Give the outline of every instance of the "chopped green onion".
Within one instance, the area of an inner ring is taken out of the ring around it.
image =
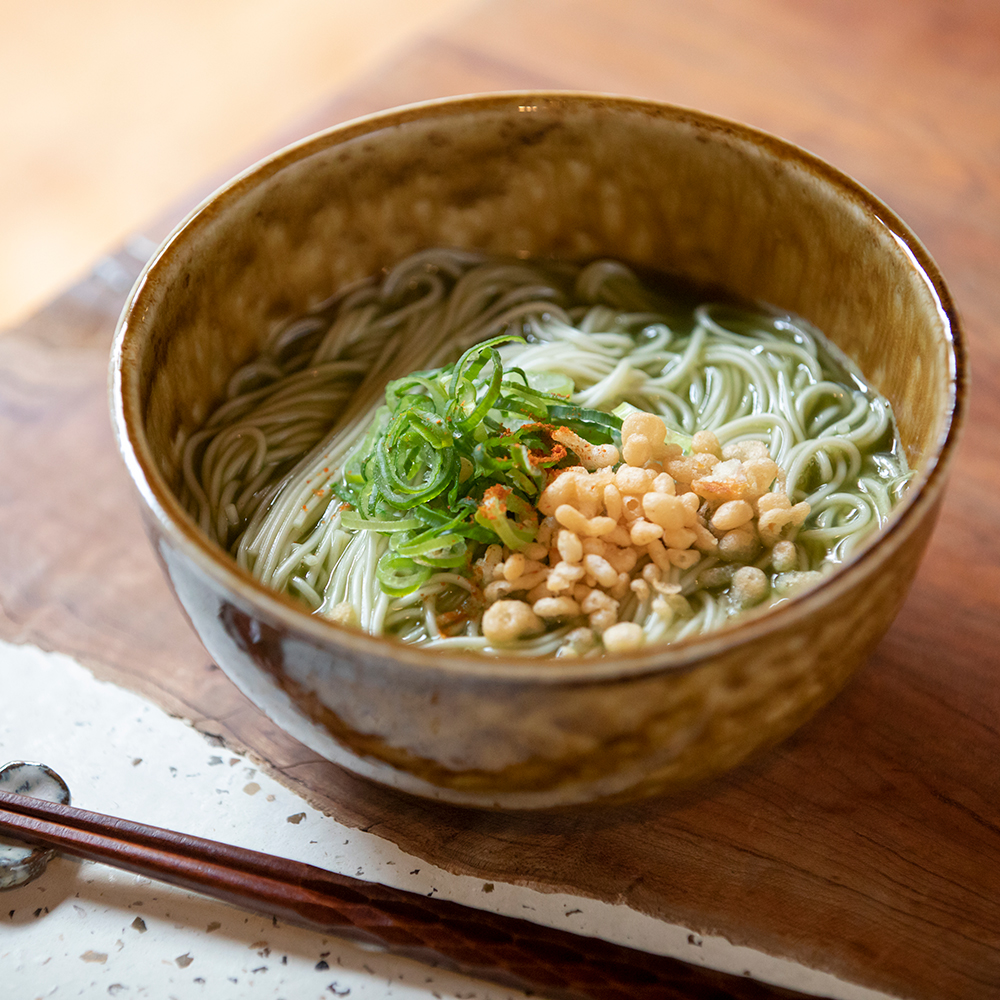
[[[595,445],[620,440],[620,417],[568,403],[573,386],[568,378],[504,368],[497,346],[524,338],[503,334],[468,349],[454,365],[437,371],[419,372],[388,384],[385,403],[361,443],[347,459],[343,478],[333,486],[339,498],[354,509],[342,512],[341,525],[351,530],[372,530],[390,535],[390,548],[378,562],[375,573],[384,591],[393,596],[407,595],[427,581],[433,569],[467,570],[478,547],[495,541],[517,551],[534,539],[538,521],[534,503],[547,483],[547,470],[574,462],[551,437],[553,430],[564,425]]]
[[[418,518],[382,519],[370,519],[359,516],[355,511],[343,511],[341,518],[342,527],[352,530],[368,530],[386,533],[409,531],[421,527],[422,523]]]
[[[386,551],[376,565],[375,574],[384,592],[390,596],[404,596],[415,590],[428,580],[433,571],[430,566],[419,566],[409,559]]]

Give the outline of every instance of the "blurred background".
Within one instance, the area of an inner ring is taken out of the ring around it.
[[[37,4],[0,0],[0,287],[0,330],[13,326],[86,272],[97,258],[213,176],[223,178],[262,151],[275,135],[317,107],[336,88],[374,71],[437,24],[474,5],[475,0],[159,0],[53,0]]]

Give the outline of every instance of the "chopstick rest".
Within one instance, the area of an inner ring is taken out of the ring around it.
[[[28,796],[68,806],[71,798],[69,788],[60,776],[46,765],[37,762],[15,761],[0,767],[0,791]],[[23,885],[40,875],[55,854],[55,849],[30,845],[20,840],[0,836],[0,890]]]

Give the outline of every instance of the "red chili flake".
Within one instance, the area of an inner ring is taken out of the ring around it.
[[[551,435],[553,431],[557,429],[554,425],[542,422],[535,422],[523,425],[518,431],[524,432],[522,431],[537,429],[542,432]]]
[[[528,452],[528,458],[532,465],[539,468],[546,464],[556,464],[564,459],[567,454],[566,448],[562,445],[557,443],[552,447],[551,451],[547,453],[541,449],[533,449]]]
[[[537,468],[541,468],[546,465],[556,464],[564,459],[567,454],[566,448],[560,443],[552,442],[550,450],[536,449],[529,450],[528,455],[529,461]],[[537,430],[551,439],[553,433],[557,428],[552,424],[540,422],[535,422],[524,425],[518,429],[518,433],[530,430]],[[501,429],[499,436],[509,435],[514,432]]]
[[[546,486],[550,485],[553,481],[561,475],[569,471],[568,469],[562,468],[548,468],[544,470],[546,474]]]

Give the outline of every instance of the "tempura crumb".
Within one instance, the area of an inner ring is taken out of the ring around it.
[[[570,630],[556,656],[585,656],[599,640],[608,653],[640,648],[646,635],[638,624],[619,620],[624,601],[643,601],[666,625],[694,614],[677,581],[688,572],[695,588],[727,588],[731,605],[746,609],[767,600],[773,586],[762,565],[774,570],[773,592],[779,595],[820,575],[797,572],[800,551],[787,534],[802,524],[809,512],[808,503],[793,504],[783,491],[784,475],[761,441],[742,441],[721,446],[714,432],[695,433],[690,454],[684,455],[676,444],[666,444],[667,429],[660,417],[636,411],[622,421],[622,463],[612,469],[611,450],[589,449],[561,429],[555,436],[573,450],[582,464],[555,473],[540,496],[536,508],[544,517],[534,541],[520,553],[493,545],[474,566],[489,606],[483,616],[483,633],[491,642],[502,643],[540,634],[549,623],[587,622],[585,627]]]
[[[354,606],[349,601],[344,601],[334,606],[327,615],[329,620],[339,625],[352,628],[360,628],[360,623],[358,614]]]

